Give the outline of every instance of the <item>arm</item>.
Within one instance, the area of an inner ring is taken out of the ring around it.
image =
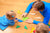
[[[43,23],[47,25],[49,21],[50,16],[49,15],[48,13],[45,18],[44,16],[44,18]],[[33,20],[33,23],[35,24],[42,23],[40,21]]]
[[[49,19],[48,17],[45,17],[43,21],[44,24],[48,25]]]
[[[25,12],[25,13],[29,13],[29,12],[31,9],[34,2],[30,3]]]
[[[40,21],[33,20],[33,24],[35,24],[42,23]]]
[[[16,23],[14,22],[10,22],[9,25],[12,26]]]
[[[9,23],[10,26],[13,26],[15,24],[14,20],[10,20]]]
[[[50,18],[49,15],[46,15],[46,17],[44,17],[43,23],[47,25],[48,25],[49,19]]]
[[[43,23],[47,25],[49,21],[50,17],[50,7],[49,9],[48,7],[47,12],[44,18]]]

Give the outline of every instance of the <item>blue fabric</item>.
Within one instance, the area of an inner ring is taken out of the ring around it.
[[[2,17],[0,17],[0,28],[1,30],[5,30],[10,24],[11,26],[15,24],[14,20],[8,20],[5,15]]]
[[[9,20],[7,19],[8,24],[11,26],[15,24],[14,19],[13,20]]]
[[[25,13],[29,13],[29,12],[31,9],[34,2],[30,3],[25,12]]]
[[[49,21],[50,17],[50,3],[44,2],[43,0],[43,2],[45,5],[45,10],[44,8],[43,12],[39,11],[42,15],[43,14],[44,17],[43,22],[43,23],[47,25]]]
[[[24,21],[16,18],[17,21],[18,19],[18,22],[22,22]]]
[[[50,29],[50,26],[49,27]]]
[[[33,20],[33,23],[36,24],[40,23],[40,21]]]
[[[0,25],[0,29],[3,30],[4,30],[9,26],[7,25],[3,26],[5,25]]]
[[[8,26],[8,23],[6,21],[5,16],[1,17],[0,18],[0,28],[1,30],[5,30]]]
[[[8,26],[13,26],[15,24],[14,19],[12,20],[8,20],[5,15],[2,17],[0,17],[0,28],[1,30],[5,30]],[[24,22],[21,20],[16,18],[17,21],[18,19],[18,22]]]
[[[41,1],[44,3],[45,7],[46,8],[42,11],[44,12],[39,11],[44,17],[43,23],[47,25],[49,21],[50,17],[50,3],[48,3],[44,1]],[[25,12],[25,13],[29,13],[29,12],[31,9],[34,2],[30,3]],[[39,22],[37,21],[35,22],[39,23],[40,21]],[[35,23],[34,21],[33,23]]]

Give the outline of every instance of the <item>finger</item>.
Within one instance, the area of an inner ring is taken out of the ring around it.
[[[23,15],[22,16],[23,18]]]
[[[28,21],[27,19],[26,21]]]
[[[26,15],[23,16],[26,17]]]
[[[25,20],[28,21],[29,21],[29,19]]]
[[[22,15],[21,15],[22,17],[24,16]]]
[[[25,18],[27,15],[24,15]]]
[[[26,21],[24,22],[28,22],[30,21]]]

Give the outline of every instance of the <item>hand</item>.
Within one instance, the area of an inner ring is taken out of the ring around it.
[[[27,13],[23,13],[22,16],[23,18],[23,16],[26,17],[27,15]]]
[[[33,23],[33,19],[28,19],[24,22],[30,23]]]
[[[14,20],[14,22],[18,22],[18,20]]]

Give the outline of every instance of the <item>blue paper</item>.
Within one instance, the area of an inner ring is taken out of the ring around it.
[[[40,21],[33,20],[33,23],[35,24],[42,23]]]
[[[18,22],[24,22],[22,20],[18,19]]]
[[[18,22],[22,22],[24,21],[16,18],[17,21],[18,19]]]

